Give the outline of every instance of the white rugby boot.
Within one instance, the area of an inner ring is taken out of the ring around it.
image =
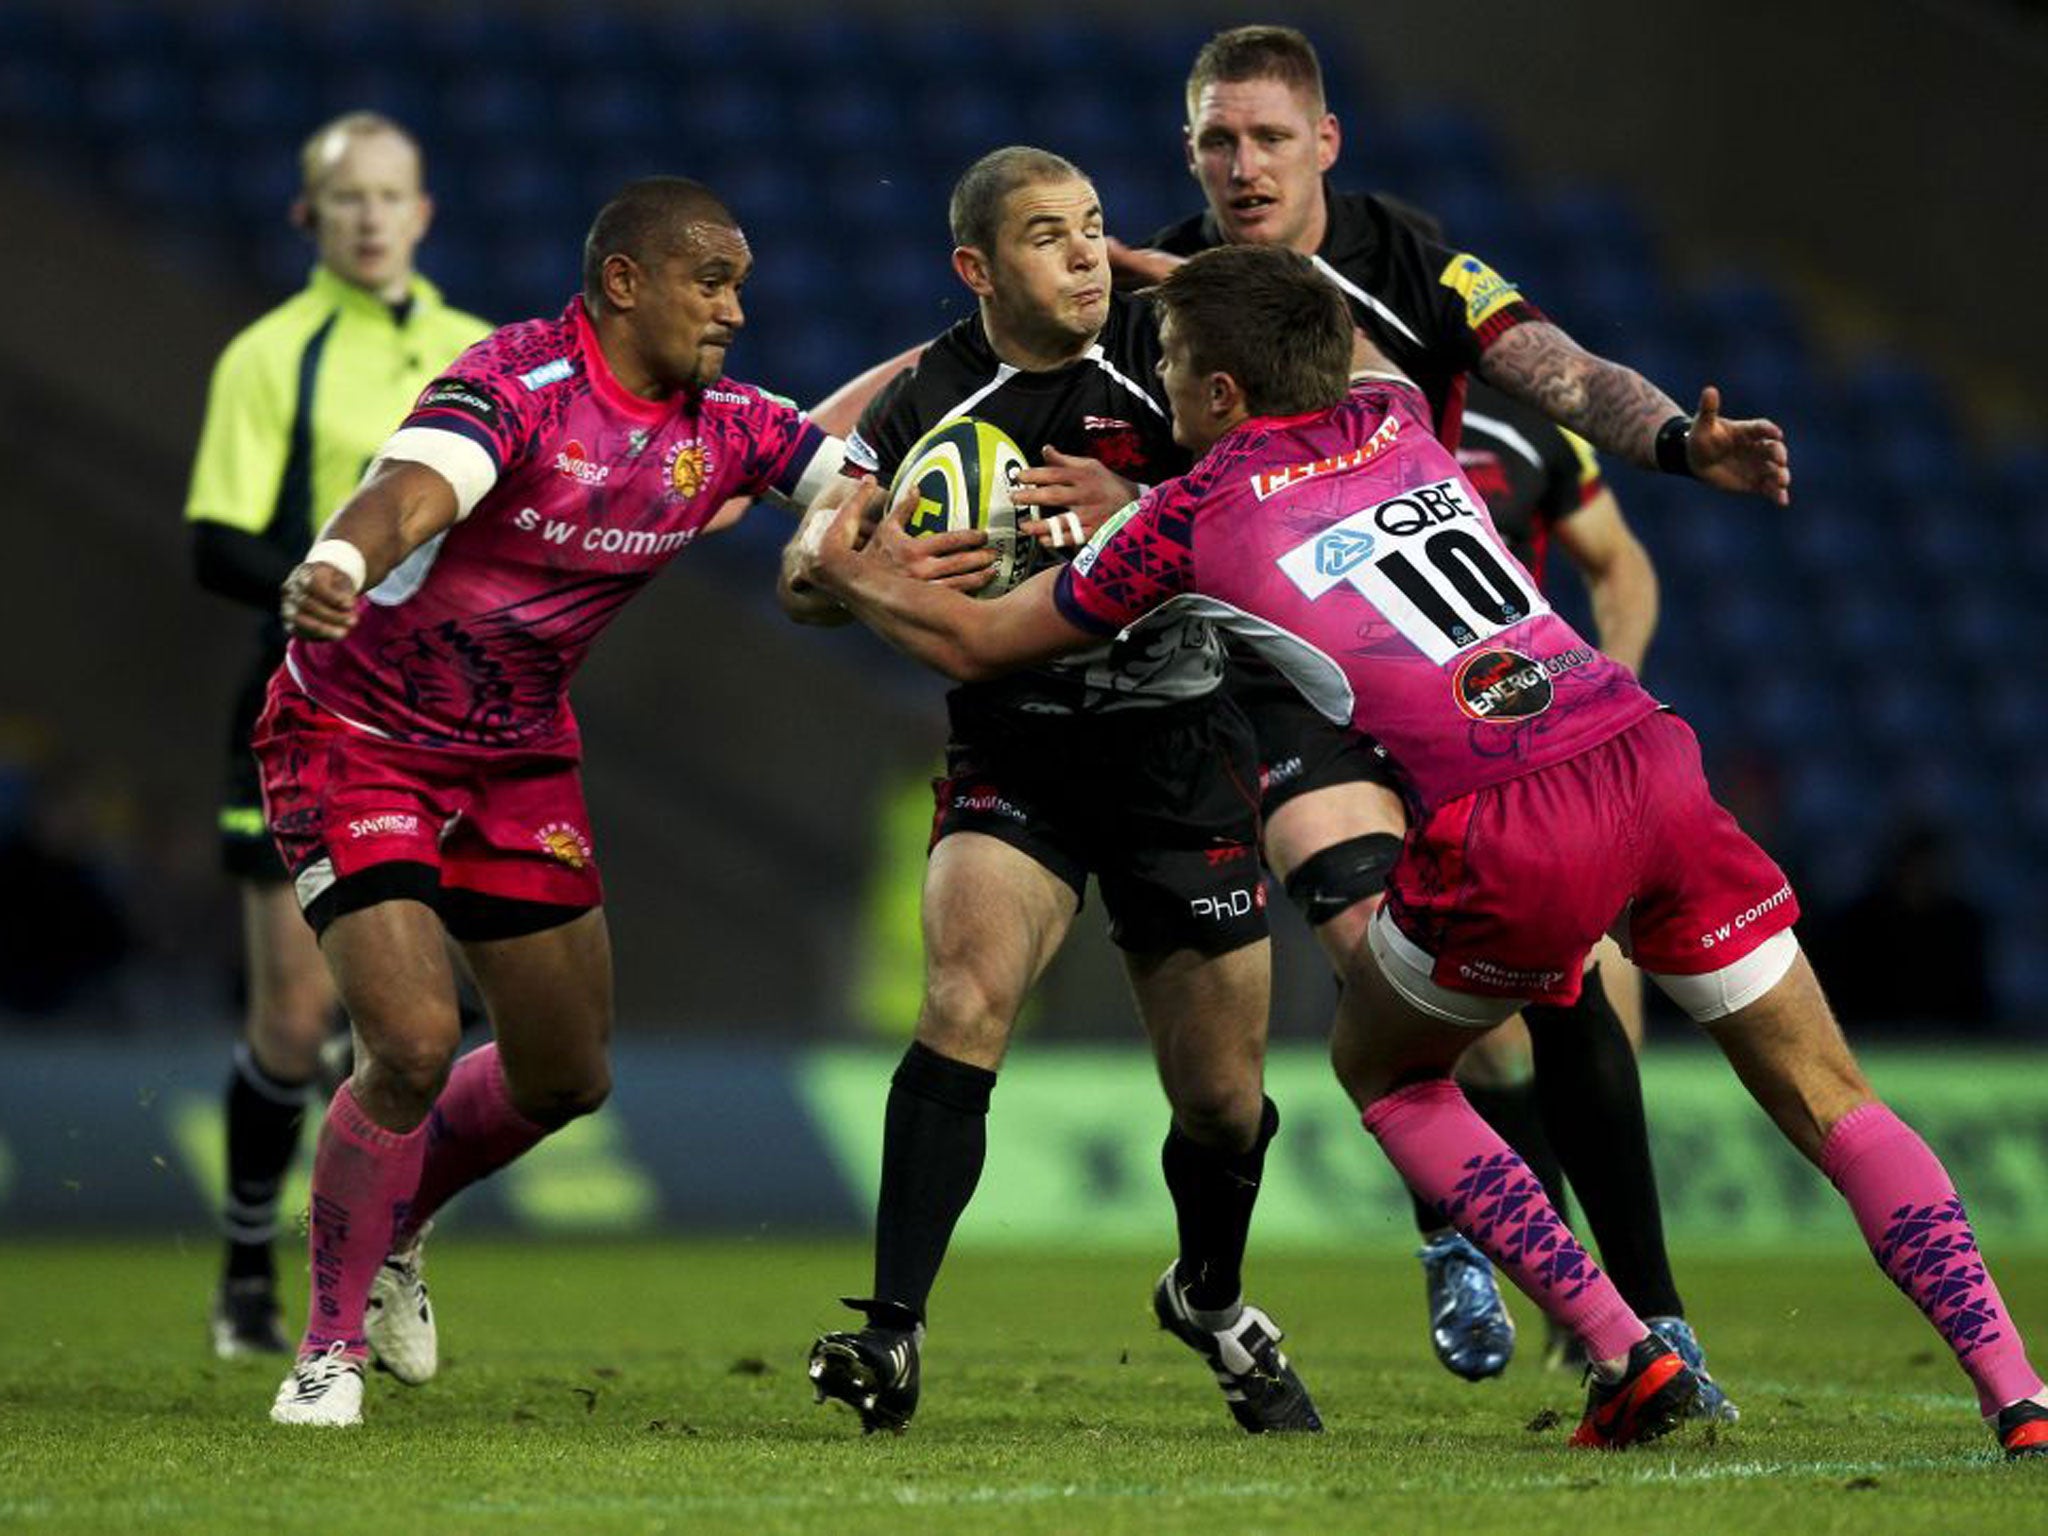
[[[321,1353],[301,1356],[279,1388],[270,1411],[272,1421],[281,1424],[345,1427],[361,1425],[364,1388],[363,1359],[348,1352],[345,1344],[337,1341]]]
[[[367,1300],[363,1329],[375,1363],[405,1385],[420,1385],[435,1376],[438,1366],[437,1331],[427,1287],[423,1279],[423,1245],[433,1226],[429,1221],[402,1247],[388,1256],[379,1268]]]

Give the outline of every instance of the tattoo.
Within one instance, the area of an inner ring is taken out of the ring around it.
[[[1634,370],[1588,353],[1554,323],[1531,321],[1513,327],[1483,354],[1478,371],[1489,382],[1540,409],[1554,421],[1579,434],[1601,450],[1648,468],[1655,468],[1654,438],[1662,422],[1683,411],[1670,397]]]

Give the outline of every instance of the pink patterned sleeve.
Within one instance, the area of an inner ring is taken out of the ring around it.
[[[1053,592],[1059,609],[1074,625],[1096,633],[1115,633],[1169,599],[1194,590],[1193,522],[1198,498],[1181,478],[1157,486],[1101,526],[1091,541],[1059,575]]]

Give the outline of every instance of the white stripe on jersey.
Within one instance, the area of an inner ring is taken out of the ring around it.
[[[457,521],[465,519],[495,483],[499,474],[488,453],[478,444],[464,435],[433,427],[402,427],[387,440],[370,465],[370,472],[385,460],[415,462],[435,471],[448,481],[455,493],[458,510]]]
[[[1083,355],[1083,359],[1094,364],[1119,386],[1139,399],[1157,416],[1164,420],[1170,420],[1170,413],[1161,407],[1144,388],[1123,374],[1108,361],[1099,342],[1090,347]],[[1006,363],[1000,363],[989,381],[957,403],[938,414],[935,421],[971,414],[973,407],[1022,371]]]
[[[1544,468],[1541,455],[1525,436],[1509,423],[1467,409],[1462,418],[1467,426],[1476,428],[1505,442],[1540,470]]]
[[[944,412],[939,413],[938,420],[968,414],[974,406],[1021,371],[1008,363],[999,363],[997,370],[990,381]]]
[[[1117,370],[1106,358],[1102,346],[1098,343],[1088,350],[1086,356],[1121,386],[1139,398],[1161,419],[1170,420],[1170,414],[1159,406],[1147,391]]]
[[[1344,277],[1339,271],[1320,256],[1311,257],[1314,265],[1345,293],[1380,317],[1418,347],[1424,345],[1414,331],[1381,301]]]

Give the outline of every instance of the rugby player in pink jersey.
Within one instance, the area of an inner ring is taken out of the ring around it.
[[[507,326],[469,349],[430,385],[285,584],[281,612],[292,639],[255,735],[269,824],[356,1032],[354,1075],[335,1093],[318,1141],[311,1197],[312,1303],[297,1360],[271,1407],[279,1423],[357,1424],[370,1352],[407,1384],[432,1376],[438,1353],[418,1253],[429,1219],[446,1200],[607,1098],[612,975],[601,885],[579,779],[580,741],[566,686],[598,632],[679,550],[734,520],[725,501],[765,493],[808,502],[835,476],[844,448],[785,401],[722,376],[753,258],[731,214],[707,188],[675,177],[633,182],[598,215],[584,247],[584,291],[556,318]],[[457,1061],[457,995],[444,933],[461,945],[497,1038]]]
[[[1432,437],[1426,399],[1354,330],[1339,295],[1299,253],[1232,245],[1194,256],[1161,284],[1163,379],[1181,442],[1203,456],[1187,475],[1156,487],[1102,527],[1073,564],[983,603],[909,579],[894,568],[906,543],[894,515],[862,547],[858,524],[872,493],[806,519],[804,573],[898,646],[955,677],[977,677],[1099,641],[1163,604],[1214,619],[1274,660],[1326,715],[1383,741],[1403,770],[1416,812],[1381,909],[1348,961],[1332,1039],[1333,1066],[1369,1129],[1410,1186],[1443,1208],[1556,1324],[1581,1338],[1594,1371],[1574,1445],[1612,1449],[1675,1428],[1698,1389],[1691,1370],[1644,1326],[1564,1226],[1523,1163],[1473,1112],[1449,1074],[1466,1045],[1528,1004],[1569,1002],[1591,945],[1611,930],[1643,969],[1714,1038],[1763,1109],[1845,1197],[1877,1260],[1955,1352],[2007,1457],[2048,1456],[2048,1398],[1987,1270],[1950,1177],[1920,1138],[1874,1098],[1791,931],[1799,909],[1783,874],[1710,797],[1690,730],[1553,613],[1496,533],[1453,457]],[[1742,454],[1741,426],[1723,421],[1690,446],[1703,459]]]

